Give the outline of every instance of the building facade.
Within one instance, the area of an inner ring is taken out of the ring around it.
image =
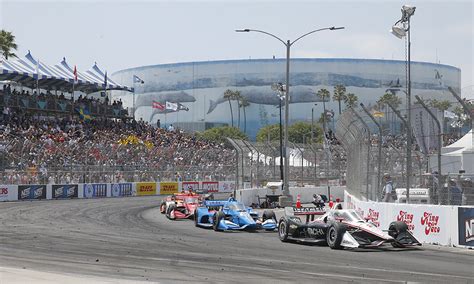
[[[162,125],[187,123],[186,125],[210,123],[234,125],[245,131],[250,137],[254,137],[261,127],[279,122],[279,98],[276,92],[271,89],[271,84],[279,82],[285,83],[286,59],[250,59],[248,60],[235,60],[179,63],[147,66],[132,68],[119,71],[113,74],[113,78],[122,85],[135,86],[135,118],[155,123],[159,118]],[[340,84],[345,86],[348,93],[354,93],[360,101],[369,106],[374,104],[381,96],[388,92],[397,94],[405,103],[406,75],[406,61],[365,59],[292,59],[290,67],[290,123],[297,121],[311,121],[312,108],[316,120],[322,112],[322,102],[315,94],[324,87],[333,94],[335,85]],[[427,99],[451,99],[447,86],[459,91],[461,82],[461,70],[452,66],[421,62],[411,62],[412,94]],[[177,112],[152,108],[153,102],[164,103],[168,102],[180,103],[182,110]],[[238,90],[247,103],[225,98],[224,93],[227,89]],[[120,97],[128,107],[133,107],[133,95],[115,91],[115,97]],[[327,110],[333,110],[337,120],[338,103],[331,99],[326,105]],[[132,82],[134,75],[142,79],[144,84]]]

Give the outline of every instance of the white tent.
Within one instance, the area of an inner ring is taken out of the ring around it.
[[[473,142],[473,130],[471,129],[468,133],[461,138],[455,142],[443,148],[450,150],[448,149],[456,150],[451,148],[463,148],[470,147],[474,146],[472,140]]]

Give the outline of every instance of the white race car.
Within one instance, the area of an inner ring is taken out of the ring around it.
[[[350,248],[361,248],[378,247],[386,243],[390,243],[394,247],[400,248],[409,246],[422,245],[408,229],[407,225],[403,222],[392,222],[387,231],[383,231],[370,222],[365,220],[354,210],[332,209],[326,211],[313,207],[300,208],[286,207],[284,216],[280,219],[278,228],[280,240],[284,242],[289,241],[321,243],[325,243],[333,249]],[[301,216],[306,216],[305,221],[301,220]]]

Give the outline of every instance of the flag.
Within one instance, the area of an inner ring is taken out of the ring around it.
[[[374,111],[373,114],[374,117],[380,118],[384,117],[384,113],[379,111]]]
[[[153,101],[152,106],[153,109],[156,109],[165,110],[165,105],[159,102]]]
[[[135,75],[133,75],[133,83],[137,83],[144,84],[144,81],[142,79]]]
[[[189,111],[189,108],[180,103],[176,103],[178,104],[178,111],[182,110],[187,111]]]
[[[166,109],[171,109],[169,110],[177,111],[178,109],[178,104],[176,103],[174,103],[166,101]]]
[[[82,108],[78,108],[77,110],[79,114],[80,119],[84,121],[89,121],[93,119],[93,117],[92,117],[87,109],[80,107]]]
[[[445,110],[444,113],[444,117],[447,118],[454,119],[456,118],[456,114],[450,111]]]
[[[74,75],[74,82],[76,83],[78,80],[77,73],[77,69],[75,64],[73,73]]]

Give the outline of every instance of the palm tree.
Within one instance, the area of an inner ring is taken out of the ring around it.
[[[241,99],[239,107],[242,107],[243,108],[244,120],[244,133],[246,133],[246,113],[245,108],[249,106],[250,106],[250,104],[246,98],[245,97],[241,97]]]
[[[333,101],[338,101],[339,112],[339,116],[341,113],[341,101],[343,101],[345,100],[346,92],[346,87],[343,85],[337,85],[334,87],[334,91],[333,98],[332,96]]]
[[[326,89],[322,88],[324,89],[320,89],[317,93],[317,95],[323,102],[323,128],[325,133],[326,131],[326,123],[325,123],[327,119],[326,118],[326,110],[325,103],[330,97],[330,92]]]
[[[234,92],[232,90],[228,89],[224,92],[224,98],[228,100],[230,109],[231,119],[231,124],[232,128],[234,126],[233,121],[233,114],[231,100],[233,100],[234,96]]]
[[[237,101],[238,111],[238,127],[240,130],[240,102],[242,98],[240,91],[237,90],[233,92],[233,100],[236,100]]]
[[[388,104],[392,105],[397,110],[401,103],[401,100],[396,94],[392,93],[385,93],[382,97],[381,96],[377,102],[378,107],[379,105],[379,109],[385,109],[385,113],[386,123],[387,125],[389,123],[388,110],[389,109],[385,106]]]
[[[9,57],[16,57],[15,53],[11,52],[17,49],[17,45],[15,42],[15,36],[10,32],[4,31],[6,30],[1,30],[0,33],[0,48],[2,53],[6,60]]]
[[[354,94],[352,93],[348,93],[347,95],[346,93],[346,97],[344,101],[344,102],[346,106],[347,107],[351,108],[355,107],[358,101],[358,97]]]

